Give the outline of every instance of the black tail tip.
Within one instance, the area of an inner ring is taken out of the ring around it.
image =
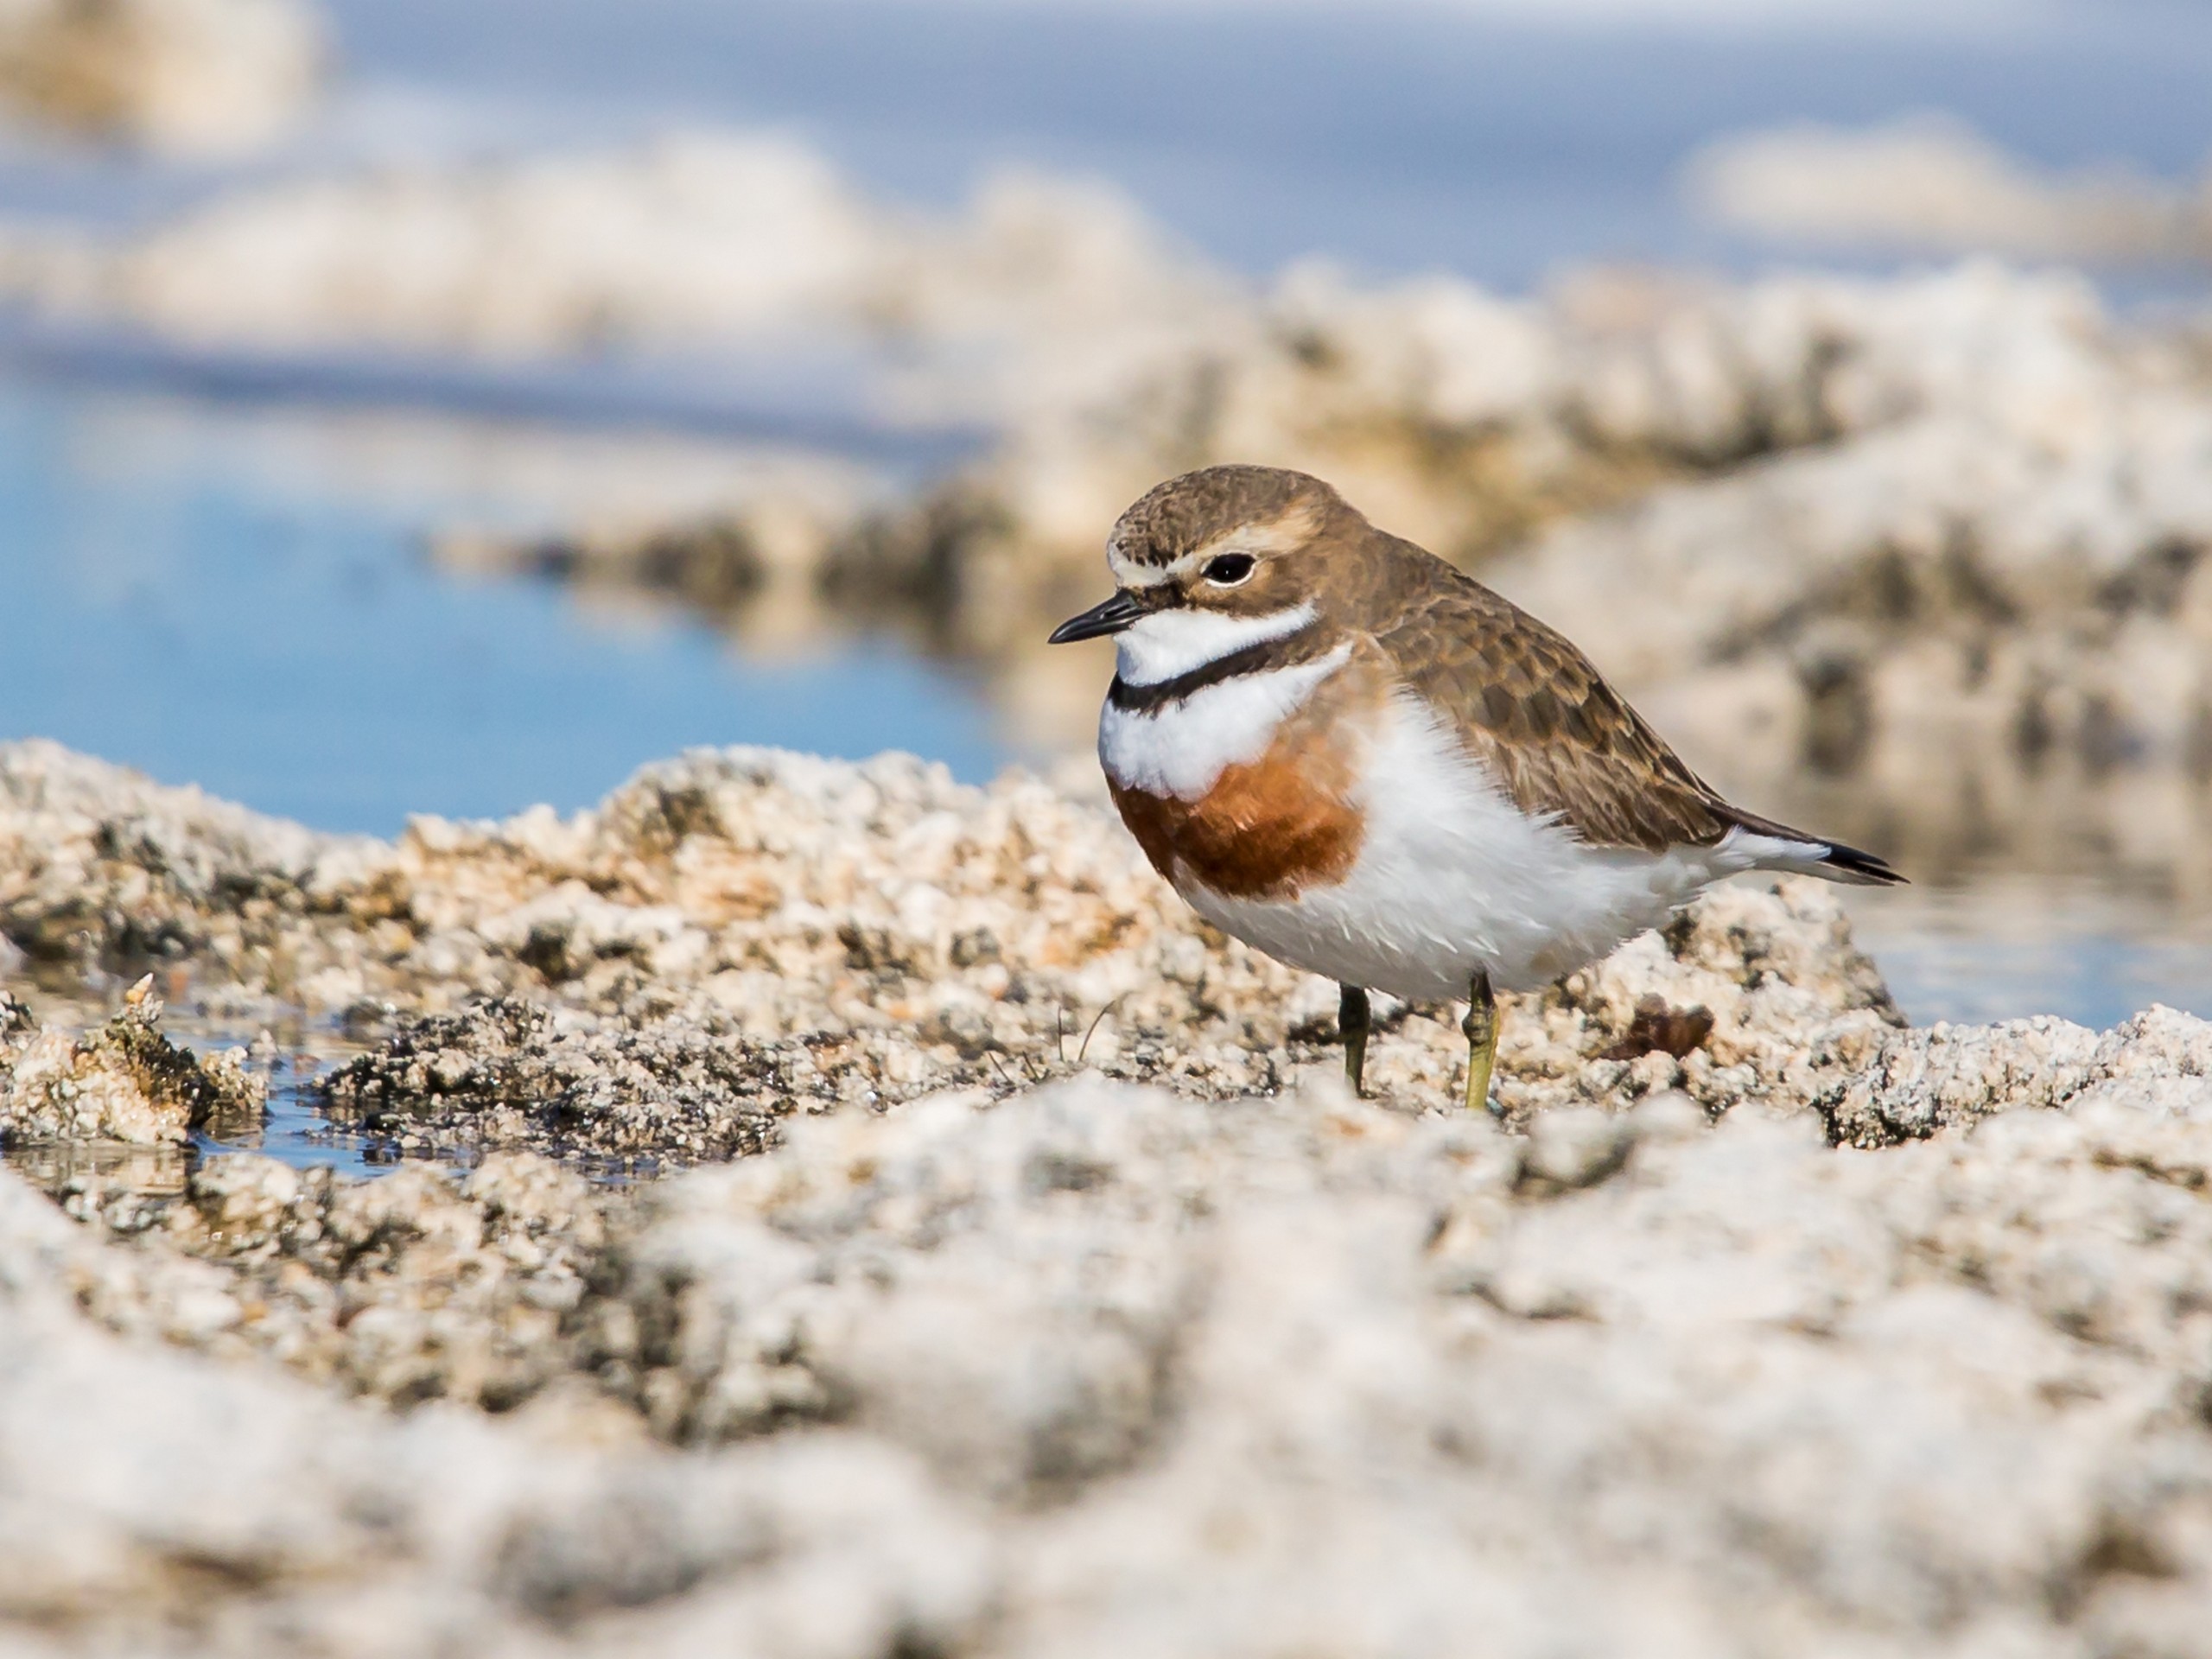
[[[1726,820],[1747,831],[1803,848],[1808,854],[1822,849],[1819,855],[1799,862],[1795,856],[1783,863],[1802,870],[1809,864],[1826,878],[1848,884],[1885,887],[1907,884],[1907,878],[1880,857],[1863,849],[1805,832],[1721,802],[1717,808]]]
[[[1885,887],[1908,884],[1908,878],[1875,854],[1840,843],[1827,842],[1828,853],[1821,863],[1840,879],[1863,885]]]

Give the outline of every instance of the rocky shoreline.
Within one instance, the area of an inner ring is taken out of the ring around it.
[[[1425,1010],[1392,1012],[1358,1102],[1340,1084],[1329,994],[1193,923],[1096,806],[1019,776],[976,790],[896,756],[856,766],[757,751],[702,752],[651,767],[588,814],[412,826],[396,843],[322,836],[35,743],[0,750],[0,929],[18,960],[0,1016],[0,1138],[133,1132],[175,1147],[212,1109],[257,1110],[254,1055],[194,1056],[162,1033],[165,1020],[305,1009],[354,1021],[366,1050],[315,1084],[330,1113],[423,1154],[366,1181],[246,1154],[187,1159],[169,1185],[0,1173],[0,1625],[28,1653],[585,1653],[694,1648],[812,1655],[1454,1653],[1479,1629],[1487,1652],[2192,1653],[2212,1588],[2212,1025],[2158,1008],[2103,1034],[2056,1021],[1908,1028],[1821,886],[1719,889],[1669,929],[1509,1011],[1499,1122],[1448,1111],[1458,1033]]]
[[[854,765],[760,749],[702,751],[650,766],[596,808],[564,819],[541,809],[496,824],[416,818],[396,842],[319,836],[35,741],[0,749],[0,931],[32,969],[83,981],[158,970],[173,996],[242,1019],[302,1009],[388,1040],[323,1087],[349,1121],[400,1112],[463,1141],[528,1145],[543,1134],[512,1107],[524,1098],[575,1118],[601,1151],[670,1152],[705,1133],[692,1157],[758,1149],[745,1107],[709,1130],[701,1103],[759,1099],[877,1107],[951,1087],[1008,1093],[1089,1067],[1212,1099],[1281,1090],[1333,1059],[1334,991],[1207,929],[1152,872],[1108,809],[1015,772],[982,789],[903,755]],[[1802,1099],[1866,1059],[1901,1017],[1821,883],[1716,892],[1669,930],[1509,1008],[1499,1092],[1512,1122],[1567,1099],[1620,1104],[1657,1089],[1682,1088],[1713,1114],[1780,1090]],[[1451,1020],[1388,1005],[1368,1074],[1379,1096],[1417,1109],[1446,1095],[1464,1043]],[[615,1128],[609,1077],[641,1124],[664,1120],[667,1134]],[[1675,1041],[1669,1014],[1698,1009],[1700,1039]]]

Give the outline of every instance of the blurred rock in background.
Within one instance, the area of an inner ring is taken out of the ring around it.
[[[1720,140],[1691,160],[1685,181],[1696,205],[1719,222],[1769,240],[1811,248],[1949,252],[1984,251],[2109,267],[2171,263],[2202,265],[2212,259],[2212,186],[2161,183],[2121,165],[2056,173],[2020,161],[1955,119],[1938,115],[1913,118],[1862,131],[1804,124]]]
[[[316,15],[303,0],[0,0],[0,105],[68,130],[183,156],[222,156],[252,149],[283,133],[306,109],[319,85],[324,58],[323,34]]]

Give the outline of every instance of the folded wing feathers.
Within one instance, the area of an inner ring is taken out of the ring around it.
[[[1678,845],[1710,846],[1737,829],[1789,844],[1760,864],[1804,870],[1857,885],[1892,885],[1905,879],[1875,854],[1804,833],[1731,805],[1696,776],[1567,639],[1478,583],[1464,579],[1432,592],[1376,637],[1403,680],[1457,727],[1462,744],[1486,766],[1522,811],[1553,815],[1592,844],[1662,851]]]

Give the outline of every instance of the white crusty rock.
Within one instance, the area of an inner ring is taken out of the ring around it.
[[[1199,929],[1100,810],[1019,777],[979,791],[895,757],[856,766],[747,750],[655,766],[588,814],[418,824],[397,843],[318,837],[39,745],[0,751],[0,929],[54,968],[162,950],[168,980],[238,1007],[315,986],[391,1001],[387,1037],[332,1090],[474,1160],[355,1182],[250,1155],[208,1158],[151,1192],[80,1167],[52,1180],[60,1205],[0,1170],[0,1628],[54,1654],[742,1651],[819,1655],[1432,1655],[1646,1652],[2125,1658],[2195,1651],[2212,1594],[2212,1025],[2159,1008],[2101,1035],[2056,1022],[1905,1030],[1825,887],[1732,887],[1508,1014],[1499,1120],[1450,1109],[1459,1033],[1419,1010],[1385,1010],[1365,1102],[1344,1090],[1325,1014],[1332,994]],[[641,1154],[670,1174],[595,1188],[561,1159]],[[41,1041],[13,1000],[0,1007],[11,1057]],[[122,1024],[153,1031],[144,990]]]
[[[159,1028],[162,1005],[142,982],[113,1019],[83,1033],[39,1029],[22,1006],[0,992],[0,1146],[44,1140],[103,1140],[146,1146],[181,1143],[195,1130],[220,1126],[232,1133],[257,1124],[265,1096],[265,1083],[245,1069],[245,1052],[235,1049],[204,1059],[171,1043]]]
[[[435,1407],[397,1422],[283,1376],[101,1332],[84,1318],[70,1289],[115,1253],[10,1174],[0,1173],[0,1644],[38,1654],[369,1656],[464,1649],[519,1655],[715,1650],[877,1659],[903,1643],[949,1654],[968,1645],[985,1614],[982,1539],[964,1509],[932,1495],[912,1458],[854,1435],[823,1434],[702,1457],[555,1441],[506,1421]]]
[[[217,1006],[264,1007],[275,996],[322,1010],[455,1017],[458,1025],[407,1027],[327,1091],[340,1115],[460,1148],[507,1144],[687,1161],[753,1147],[782,1110],[906,1099],[951,1085],[1004,1092],[1084,1065],[1217,1098],[1289,1086],[1306,1066],[1335,1065],[1332,988],[1214,933],[1155,875],[1109,811],[1015,772],[976,789],[906,756],[852,764],[752,748],[697,753],[647,767],[595,809],[563,818],[540,808],[498,824],[417,819],[395,843],[316,836],[37,743],[0,750],[0,931],[39,957],[130,972],[156,955]],[[1897,1014],[1828,889],[1812,881],[1713,892],[1671,927],[1509,1009],[1498,1091],[1516,1121],[1557,1099],[1614,1104],[1679,1088],[1716,1113],[1752,1096],[1797,1103],[1865,1059]],[[1448,1015],[1389,1008],[1368,1068],[1376,1088],[1414,1107],[1448,1096],[1465,1046]]]
[[[795,1122],[782,1146],[728,1166],[604,1197],[528,1160],[305,1202],[264,1163],[190,1198],[191,1219],[104,1239],[0,1176],[0,1618],[32,1622],[58,1649],[259,1653],[312,1631],[320,1652],[367,1655],[443,1638],[512,1652],[724,1643],[776,1653],[1421,1655],[1590,1652],[2106,1656],[2190,1653],[2212,1608],[2211,1114],[2190,1115],[2208,1027],[2166,1014],[2101,1040],[2106,1088],[1872,1150],[1832,1149],[1813,1115],[1707,1114],[1666,1091],[1620,1116],[1563,1108],[1518,1137],[1479,1116],[1410,1116],[1322,1081],[1281,1095],[1214,1103],[1088,1077],[995,1100],[974,1091]],[[433,1404],[397,1423],[330,1406],[277,1376],[119,1343],[91,1319],[221,1353],[259,1351],[404,1403],[492,1368],[506,1379],[488,1421]],[[266,1313],[232,1322],[178,1313],[228,1282]],[[419,1355],[413,1393],[370,1359],[404,1331]],[[311,1321],[302,1275],[352,1312]]]
[[[366,844],[324,836],[210,797],[195,786],[161,787],[133,772],[34,740],[0,746],[0,929],[18,953],[35,961],[93,963],[104,957],[233,957],[245,952],[248,918],[304,907],[321,860],[343,863]]]
[[[2156,1006],[2102,1034],[2048,1015],[1982,1027],[1937,1026],[1885,1034],[1867,1067],[1815,1100],[1838,1141],[1861,1145],[1884,1144],[2020,1107],[2073,1107],[2119,1099],[2151,1113],[2212,1120],[2212,1025],[2171,1008]]]
[[[409,1407],[435,1399],[502,1412],[547,1392],[549,1406],[569,1399],[559,1385],[571,1365],[565,1325],[584,1301],[621,1201],[596,1195],[581,1176],[527,1153],[493,1153],[464,1175],[416,1162],[374,1180],[355,1180],[246,1153],[202,1160],[169,1199],[85,1176],[66,1181],[59,1194],[63,1209],[136,1247],[73,1260],[69,1283],[82,1305],[113,1330],[186,1345],[222,1358],[264,1356],[335,1390]],[[599,1421],[617,1440],[639,1437],[636,1419],[604,1410]]]
[[[1235,283],[1181,251],[1110,188],[1010,172],[986,181],[961,213],[938,218],[871,200],[819,151],[785,137],[709,130],[675,131],[626,149],[424,163],[253,183],[123,238],[18,224],[0,238],[16,290],[57,314],[108,315],[203,346],[319,352],[377,346],[513,359],[625,350],[669,355],[892,341],[906,353],[983,353],[992,414],[1007,397],[1073,396],[1126,382],[1142,365],[1116,359],[1153,334],[1178,340],[1234,294]],[[1046,384],[988,375],[995,354],[1019,347]],[[971,413],[981,390],[971,360],[963,396]],[[1045,359],[1046,336],[1065,330],[1061,346]]]
[[[1955,118],[1918,116],[1857,131],[1806,123],[1727,137],[1695,155],[1684,172],[1692,200],[1720,223],[1788,245],[1949,253],[1980,252],[2107,266],[2202,262],[2212,251],[2212,225],[2201,194],[2114,166],[2061,173],[2041,168],[2006,152]]]

